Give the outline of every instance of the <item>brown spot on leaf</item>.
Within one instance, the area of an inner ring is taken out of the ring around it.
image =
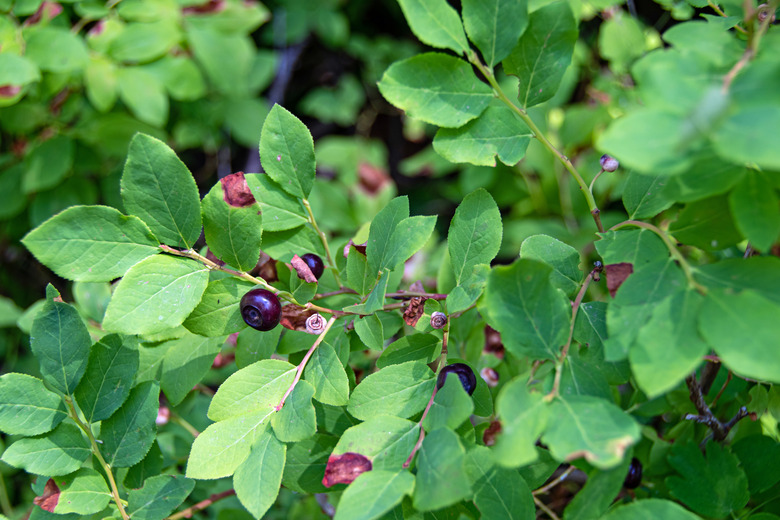
[[[483,442],[485,446],[490,446],[495,445],[496,440],[496,436],[502,431],[501,423],[498,421],[492,421],[488,428],[484,431],[483,436]]]
[[[278,280],[278,275],[276,269],[276,261],[265,253],[261,252],[258,262],[250,273],[254,276],[258,276],[265,280],[266,282],[271,283]]]
[[[294,268],[299,278],[302,279],[308,283],[316,283],[317,279],[305,261],[296,254],[292,257],[291,264],[293,268]]]
[[[10,98],[16,96],[21,90],[21,86],[17,85],[0,85],[0,97],[5,97]]]
[[[48,512],[53,512],[58,503],[60,495],[60,490],[55,481],[50,478],[46,483],[43,494],[34,498],[33,503]]]
[[[624,263],[609,264],[605,266],[605,270],[607,278],[607,287],[610,295],[614,298],[618,289],[622,284],[633,272],[633,264],[622,262]]]
[[[309,310],[297,305],[290,304],[282,307],[282,312],[280,320],[281,325],[287,329],[299,331],[306,331],[306,320],[317,311]]]
[[[220,180],[224,194],[224,199],[227,204],[234,207],[248,207],[256,202],[253,196],[244,176],[244,172],[240,171],[233,174],[228,175]]]
[[[343,255],[344,253],[344,258],[347,258],[349,253],[350,248],[353,247],[362,255],[366,256],[366,249],[367,241],[362,244],[355,244],[351,239],[348,243],[344,248]]]
[[[185,7],[181,10],[185,14],[206,14],[211,13],[218,12],[223,10],[225,6],[225,0],[210,0],[202,4]]]
[[[348,452],[341,455],[331,455],[328,460],[322,482],[325,487],[330,487],[336,484],[348,484],[353,482],[361,473],[372,470],[372,462],[366,457],[357,453]]]

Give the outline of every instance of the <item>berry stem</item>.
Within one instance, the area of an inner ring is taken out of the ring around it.
[[[569,334],[566,344],[563,346],[560,357],[556,364],[556,369],[553,387],[550,393],[545,396],[545,400],[549,401],[559,394],[559,390],[562,373],[563,365],[567,356],[573,340],[573,335],[577,314],[583,298],[592,279],[597,269],[593,269],[586,277],[572,305],[572,315]]]
[[[96,440],[91,430],[91,426],[81,420],[70,396],[66,394],[63,398],[69,411],[69,416],[85,434],[89,440],[91,445],[91,451],[102,467],[111,487],[111,494],[119,512],[124,520],[129,520],[129,516],[125,510],[111,467],[104,459],[100,451]]]
[[[565,480],[568,475],[576,468],[573,466],[569,466],[565,471],[551,482],[544,486],[532,492],[533,495],[537,495],[545,493]]]
[[[339,287],[343,285],[337,268],[331,254],[327,239],[323,231],[319,228],[308,200],[304,198],[302,202],[308,214],[308,221],[320,238],[324,248],[328,265],[333,268],[333,275]]]
[[[277,412],[283,408],[286,398],[291,394],[301,377],[307,363],[313,353],[323,340],[337,318],[336,316],[332,316],[326,324],[324,329],[317,338],[312,346],[308,351],[296,369],[296,374],[294,380],[281,399],[278,405],[273,409]]]
[[[610,228],[610,232],[627,226],[633,226],[650,230],[660,237],[669,250],[671,255],[679,264],[683,270],[688,281],[689,286],[695,289],[703,295],[707,295],[707,289],[696,281],[693,274],[693,270],[691,266],[676,246],[671,240],[667,234],[657,227],[649,223],[633,220],[627,220],[616,225]]]
[[[468,53],[468,59],[474,66],[478,68],[493,89],[495,95],[515,113],[528,127],[532,131],[534,135],[550,152],[554,154],[577,182],[586,199],[587,204],[597,226],[599,232],[604,232],[603,226],[600,220],[598,207],[584,180],[572,163],[571,160],[560,151],[550,142],[533,121],[526,111],[514,104],[505,93],[496,80],[492,69],[482,63],[477,54],[473,50]]]
[[[235,489],[230,489],[225,491],[211,495],[210,497],[200,502],[168,517],[167,520],[177,520],[185,518],[191,518],[193,514],[206,508],[220,500],[227,498],[236,494]]]
[[[430,398],[422,415],[418,424],[420,428],[420,434],[417,441],[410,454],[402,466],[405,469],[409,467],[415,455],[420,448],[423,442],[425,436],[425,432],[423,426],[423,422],[427,415],[431,407],[438,389],[438,385],[435,384]],[[448,338],[449,332],[449,321],[443,330],[442,350],[434,377],[434,381],[436,381],[442,369],[446,363]]]

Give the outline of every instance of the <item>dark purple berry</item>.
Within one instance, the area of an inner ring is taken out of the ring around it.
[[[279,323],[281,315],[281,305],[276,295],[269,291],[264,289],[253,289],[245,294],[242,298],[240,304],[240,309],[242,317],[248,326],[260,331],[268,331],[272,329]]]
[[[640,461],[636,458],[632,458],[630,466],[627,474],[624,481],[624,487],[628,489],[633,489],[637,488],[640,484],[642,479],[642,465]]]
[[[313,275],[319,280],[324,271],[324,264],[322,260],[318,255],[310,253],[306,253],[301,258],[308,266],[312,272]]]
[[[447,366],[442,369],[438,377],[437,384],[437,388],[440,389],[444,386],[446,378],[451,372],[458,376],[465,391],[470,395],[472,395],[476,387],[476,378],[471,368],[467,365],[463,363],[455,363]]]

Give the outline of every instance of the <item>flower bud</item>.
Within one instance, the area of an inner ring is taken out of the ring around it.
[[[432,313],[430,321],[431,326],[435,329],[442,329],[447,323],[447,317],[443,312],[436,312]]]
[[[324,329],[326,325],[326,321],[320,314],[316,313],[307,318],[305,323],[306,327],[306,331],[311,334],[315,334],[317,335],[321,334]]]
[[[604,171],[609,172],[614,172],[619,166],[619,161],[607,154],[603,154],[600,159],[600,164]]]

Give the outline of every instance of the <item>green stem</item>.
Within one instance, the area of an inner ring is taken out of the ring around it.
[[[707,289],[696,281],[694,276],[692,267],[666,233],[655,226],[651,224],[644,222],[632,220],[628,220],[611,227],[610,231],[619,229],[628,226],[633,226],[650,230],[660,237],[670,252],[671,256],[677,261],[683,270],[690,286],[695,289],[700,293],[704,295],[707,293]]]
[[[186,430],[196,439],[200,434],[198,430],[187,421],[177,414],[171,409],[171,421],[177,424]]]
[[[100,452],[98,445],[89,425],[85,423],[81,420],[70,396],[66,395],[63,398],[68,408],[70,418],[83,430],[90,442],[93,454],[101,465],[109,481],[112,496],[117,507],[121,515],[124,520],[129,520],[129,517],[124,508],[123,502],[119,494],[118,488],[110,466],[105,460]]]
[[[496,80],[494,75],[492,69],[484,65],[474,51],[471,51],[468,56],[469,60],[474,66],[478,68],[493,89],[496,96],[512,110],[525,123],[535,136],[549,151],[555,155],[576,181],[584,195],[591,214],[598,228],[599,232],[605,232],[600,217],[600,211],[597,206],[592,194],[588,191],[588,186],[571,161],[550,142],[533,121],[526,111],[514,104],[505,93]]]
[[[308,214],[308,220],[311,225],[320,238],[326,253],[327,264],[333,269],[333,274],[338,286],[342,286],[342,284],[338,270],[336,265],[332,258],[327,238],[324,233],[319,227],[314,216],[311,206],[308,199],[301,199]]]
[[[728,17],[720,8],[719,6],[710,0],[708,0],[708,6],[714,10],[719,16],[726,18]],[[735,29],[743,34],[747,34],[747,30],[736,24]]]
[[[517,165],[515,165],[514,170],[520,175],[524,182],[529,193],[530,198],[535,211],[539,214],[546,214],[548,210],[545,196],[537,179],[533,178],[533,176],[525,172]]]

